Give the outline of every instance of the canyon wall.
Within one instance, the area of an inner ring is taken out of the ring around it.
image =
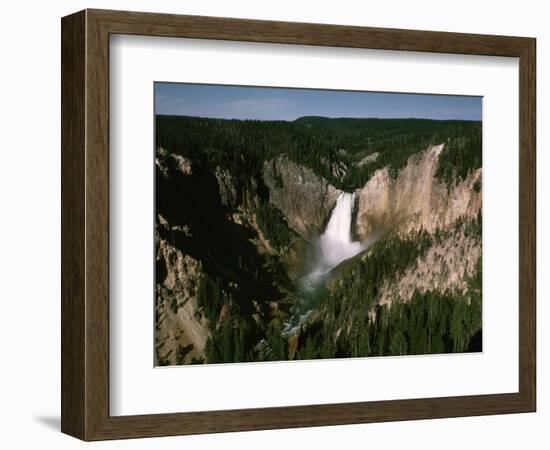
[[[330,184],[323,178],[317,175],[310,169],[299,165],[291,161],[285,156],[281,156],[264,164],[263,177],[265,183],[269,189],[270,201],[275,206],[283,213],[292,229],[305,239],[309,239],[312,234],[320,234],[324,227],[341,191]]]
[[[376,233],[381,234],[392,232],[403,234],[422,229],[432,233],[437,229],[445,229],[461,217],[474,219],[480,210],[482,197],[480,188],[482,169],[478,169],[469,175],[466,179],[447,184],[435,176],[438,165],[438,159],[444,145],[437,145],[410,157],[405,167],[393,179],[387,167],[376,171],[370,180],[358,192],[355,232],[358,239],[363,240]]]

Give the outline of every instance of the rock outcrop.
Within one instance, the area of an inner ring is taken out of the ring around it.
[[[269,190],[271,203],[279,209],[287,219],[290,227],[305,239],[309,239],[311,235],[320,233],[336,203],[336,199],[341,192],[321,177],[317,175],[310,169],[299,165],[291,161],[285,156],[281,156],[264,164],[263,173],[263,179]]]
[[[155,341],[157,363],[181,364],[191,362],[193,358],[199,359],[203,357],[204,350],[209,333],[207,322],[199,311],[196,298],[197,292],[202,275],[201,263],[193,258],[184,254],[157,234],[156,238],[157,244],[156,262],[157,266],[157,277],[164,275],[164,279],[157,279],[156,288],[156,328]]]
[[[188,175],[192,174],[192,165],[190,160],[181,156],[177,154],[171,153],[166,150],[162,148],[157,149],[155,163],[158,168],[163,176],[168,177],[170,176],[170,170],[172,167],[183,174]]]

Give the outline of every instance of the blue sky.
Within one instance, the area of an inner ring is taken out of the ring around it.
[[[327,90],[275,88],[156,82],[155,87],[155,106],[156,114],[181,115],[233,119],[278,120],[293,120],[299,117],[311,115],[332,117],[419,118],[481,120],[482,114],[482,97],[462,96],[341,91]]]

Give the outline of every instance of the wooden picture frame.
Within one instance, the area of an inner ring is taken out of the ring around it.
[[[63,18],[62,28],[62,409],[61,426],[64,433],[86,440],[130,438],[405,420],[527,412],[536,410],[536,170],[535,79],[536,41],[532,38],[297,23],[98,10],[85,10]],[[109,35],[118,33],[139,35],[243,41],[477,55],[519,57],[520,84],[519,177],[519,392],[502,394],[280,407],[222,411],[194,412],[131,416],[109,416]]]

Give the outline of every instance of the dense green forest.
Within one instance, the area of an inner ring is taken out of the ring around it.
[[[334,330],[322,323],[317,323],[307,329],[299,337],[305,341],[298,351],[297,359],[335,358],[349,357],[389,356],[477,351],[481,349],[479,340],[481,331],[481,296],[458,297],[454,294],[437,291],[427,291],[422,293],[416,291],[410,301],[394,303],[390,306],[376,306],[374,316],[356,314],[350,331],[334,339]]]
[[[393,173],[404,166],[411,155],[425,149],[430,145],[446,143],[438,176],[448,179],[455,175],[464,178],[470,170],[481,167],[481,121],[409,119],[358,119],[346,118],[334,119],[319,117],[303,117],[291,122],[279,121],[231,120],[159,115],[156,119],[156,145],[196,161],[200,161],[213,167],[220,166],[228,169],[236,178],[256,176],[261,172],[264,162],[283,153],[295,162],[309,168],[338,188],[349,190],[363,186],[377,169],[388,166]],[[377,159],[367,164],[360,164],[363,159],[378,152]],[[340,163],[346,166],[345,175],[339,176],[335,169]]]

